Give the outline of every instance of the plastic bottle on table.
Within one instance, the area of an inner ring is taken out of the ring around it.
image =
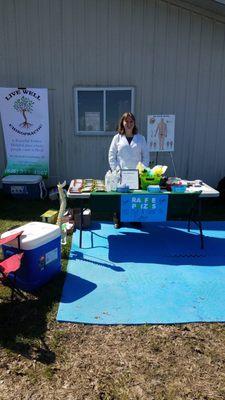
[[[64,245],[67,243],[67,230],[66,223],[63,223],[61,226],[61,244]]]
[[[107,172],[105,176],[105,187],[107,192],[111,191],[111,190],[112,174],[110,170],[108,171]]]
[[[117,190],[118,182],[118,177],[117,172],[118,171],[114,170],[111,175],[111,191],[115,191]]]

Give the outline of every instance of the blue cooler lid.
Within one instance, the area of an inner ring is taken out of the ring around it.
[[[61,236],[60,226],[56,225],[42,222],[31,222],[27,224],[11,230],[6,232],[1,235],[1,238],[4,238],[14,233],[23,231],[20,241],[21,245],[21,250],[31,250],[39,247],[46,244],[55,239]],[[18,247],[18,243],[16,238],[16,240],[12,241],[8,246],[16,248]]]
[[[6,177],[2,178],[2,183],[5,184],[33,184],[40,183],[42,180],[42,176],[40,175],[10,175],[8,176],[4,176]]]

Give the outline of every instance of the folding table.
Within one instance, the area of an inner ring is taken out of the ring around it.
[[[200,234],[201,248],[204,246],[201,216],[201,199],[206,198],[219,197],[219,192],[203,182],[200,187],[189,187],[185,193],[174,193],[163,190],[161,193],[152,194],[150,195],[157,196],[164,194],[168,195],[168,208],[172,207],[175,202],[178,201],[184,205],[186,212],[187,228],[190,232],[190,225],[192,221],[198,226]],[[111,212],[120,211],[120,201],[123,194],[116,192],[107,192],[75,193],[71,192],[69,187],[67,193],[67,197],[75,202],[79,201],[80,215],[81,215],[80,222],[80,231],[79,246],[82,247],[83,214],[85,208],[85,203],[88,202],[91,209],[101,211],[103,208],[108,211],[113,210]],[[151,194],[148,191],[136,190],[128,192],[130,195],[135,194],[145,195],[146,196]]]

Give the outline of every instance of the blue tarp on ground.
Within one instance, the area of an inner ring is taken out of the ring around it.
[[[203,222],[205,248],[201,250],[199,233],[196,229],[188,233],[184,222],[169,221],[165,223],[153,223],[143,224],[141,231],[128,225],[118,230],[110,223],[93,223],[91,230],[83,232],[83,249],[78,248],[79,238],[79,230],[74,235],[68,265],[67,274],[57,317],[58,321],[66,321],[96,324],[167,324],[176,323],[225,321],[225,222]]]

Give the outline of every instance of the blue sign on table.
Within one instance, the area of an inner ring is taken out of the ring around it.
[[[168,199],[168,195],[161,194],[157,195],[151,194],[122,194],[121,197],[121,213],[120,218],[122,222],[157,222],[166,221],[167,217]]]

